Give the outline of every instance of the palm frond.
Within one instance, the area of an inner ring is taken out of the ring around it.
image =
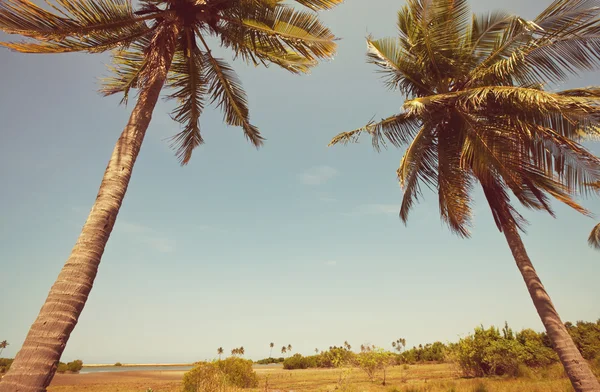
[[[242,88],[241,83],[234,70],[223,60],[212,56],[211,52],[207,47],[207,51],[203,53],[202,62],[205,66],[205,72],[204,76],[208,87],[208,91],[211,95],[211,103],[215,103],[224,113],[224,120],[227,124],[242,127],[247,138],[257,147],[262,145],[264,139],[257,128],[249,122],[249,113],[246,95]]]
[[[597,9],[598,1],[590,0],[560,1],[555,2],[537,18],[532,22],[517,20],[520,24],[515,26],[513,34],[494,52],[471,73],[471,80],[483,80],[493,77],[497,80],[502,80],[504,85],[514,78],[521,83],[528,83],[542,81],[558,82],[564,80],[570,75],[576,75],[580,72],[595,69],[600,65],[600,20]]]
[[[315,11],[331,9],[338,5],[342,4],[344,0],[293,0],[296,2]]]
[[[119,93],[124,93],[121,103],[127,104],[130,90],[140,87],[140,79],[148,63],[147,54],[153,37],[146,35],[135,42],[127,48],[115,50],[112,56],[112,62],[108,69],[113,73],[113,76],[102,79],[102,86],[100,91],[103,95],[107,96]]]
[[[365,132],[371,135],[374,148],[379,151],[381,146],[385,144],[386,139],[393,145],[397,147],[410,143],[419,130],[419,122],[417,118],[406,113],[403,113],[383,119],[376,123],[372,121],[363,127],[349,132],[344,132],[339,134],[330,141],[329,147],[339,143],[346,144],[350,142],[357,142],[361,134]]]
[[[406,224],[409,213],[421,193],[420,184],[422,182],[426,184],[432,189],[437,189],[438,183],[437,170],[436,172],[437,162],[436,151],[437,145],[434,130],[424,124],[421,129],[405,152],[397,172],[398,179],[404,192],[399,215],[402,221]]]
[[[592,230],[588,239],[588,242],[590,246],[596,249],[600,250],[600,224],[597,224]]]
[[[452,231],[463,237],[470,237],[469,228],[472,216],[470,205],[472,201],[470,195],[472,191],[472,177],[468,170],[461,168],[462,147],[464,143],[464,134],[456,131],[460,126],[460,118],[456,118],[446,126],[440,126],[438,130],[437,156],[438,162],[437,170],[438,176],[438,195],[441,219],[448,224]]]
[[[252,7],[236,17],[224,18],[225,24],[223,28],[231,38],[231,41],[238,41],[243,42],[248,40],[259,47],[265,47],[274,52],[278,51],[285,56],[289,49],[311,60],[315,58],[331,58],[336,50],[335,37],[328,28],[323,25],[315,14],[311,12],[298,11],[289,6],[281,5],[274,8],[266,7]]]
[[[367,40],[368,51],[367,52],[368,62],[379,67],[384,75],[386,86],[391,89],[398,89],[407,96],[419,96],[433,94],[433,90],[430,89],[422,78],[423,71],[419,60],[401,46],[399,40],[392,38],[388,38],[377,40],[373,40],[370,36]]]
[[[47,10],[27,0],[5,0],[0,3],[0,31],[10,34],[18,34],[23,36],[41,40],[57,41],[67,37],[78,38],[84,41],[91,35],[103,35],[105,39],[111,35],[129,36],[148,28],[144,21],[155,18],[156,14],[143,17],[135,17],[130,0],[83,0],[77,1],[57,0],[56,4],[48,3],[53,11]]]
[[[174,57],[167,82],[167,86],[176,90],[167,98],[176,100],[179,104],[172,113],[173,120],[183,124],[184,129],[172,138],[172,147],[176,150],[176,154],[183,166],[190,161],[194,149],[203,143],[200,130],[199,119],[204,107],[204,96],[208,90],[204,78],[204,70],[207,65],[203,63],[203,55],[197,46],[191,31],[187,30],[184,34]]]

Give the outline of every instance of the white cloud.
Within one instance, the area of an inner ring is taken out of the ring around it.
[[[300,181],[304,184],[313,186],[320,185],[325,183],[338,174],[338,170],[332,167],[328,166],[317,166],[307,170],[303,173],[298,176]]]
[[[394,215],[399,214],[400,206],[396,204],[364,204],[356,207],[349,213],[345,213],[348,215],[381,215],[379,214],[388,215]]]
[[[334,260],[329,260],[325,262],[325,265],[330,266],[336,266],[337,264],[338,263]]]

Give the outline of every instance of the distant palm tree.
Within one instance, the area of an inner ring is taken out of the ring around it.
[[[223,348],[221,347],[219,347],[217,351],[217,352],[219,356],[219,360],[221,360],[221,356],[224,352]]]
[[[281,353],[284,354],[288,351],[287,350],[286,346],[282,346]]]
[[[5,341],[4,339],[1,343],[0,341],[0,356],[2,352],[9,344],[6,340]]]
[[[233,356],[237,355],[239,351],[237,350],[239,349],[235,348],[231,350],[231,355]]]
[[[396,174],[404,191],[399,216],[406,223],[410,211],[420,197],[424,185],[436,192],[442,220],[459,236],[468,237],[473,214],[472,203],[474,187],[480,185],[498,229],[504,236],[539,316],[574,389],[578,391],[600,391],[600,384],[570,336],[531,261],[521,237],[526,222],[516,209],[515,203],[554,215],[550,200],[555,199],[586,215],[590,213],[574,200],[581,194],[593,194],[592,183],[600,183],[600,160],[579,143],[588,136],[598,136],[600,132],[600,88],[594,87],[546,92],[545,87],[561,85],[572,75],[600,69],[600,16],[597,0],[556,0],[532,21],[499,12],[480,16],[472,15],[466,0],[410,0],[400,11],[397,17],[399,37],[367,41],[369,61],[385,72],[387,86],[397,90],[407,98],[400,113],[353,131],[338,135],[331,143],[355,141],[361,132],[369,133],[376,148],[386,142],[401,148],[408,145]],[[600,228],[595,228],[590,243],[600,245]]]
[[[406,341],[404,338],[400,338],[395,341],[392,342],[392,346],[400,353],[402,350],[406,345]]]
[[[264,143],[259,131],[250,121],[247,99],[239,79],[232,68],[209,47],[206,39],[214,37],[216,44],[233,51],[234,56],[253,64],[274,64],[294,73],[305,73],[316,64],[318,59],[331,58],[336,48],[335,37],[320,21],[316,13],[298,9],[288,2],[267,0],[140,0],[58,0],[49,7],[39,7],[38,2],[23,0],[1,0],[0,5],[0,32],[26,37],[26,41],[0,43],[5,47],[25,53],[103,52],[114,49],[113,77],[108,79],[102,91],[105,95],[123,93],[125,102],[131,89],[139,89],[139,94],[129,122],[118,140],[108,164],[93,207],[69,258],[60,273],[11,367],[0,383],[0,391],[29,390],[45,390],[53,377],[62,353],[84,307],[95,280],[99,264],[127,190],[133,168],[163,86],[174,89],[170,97],[177,101],[172,118],[182,124],[182,130],[171,140],[183,165],[190,160],[193,150],[203,142],[198,119],[208,101],[224,110],[224,123],[241,127],[246,138],[257,147]],[[296,0],[295,3],[315,11],[332,8],[343,0]]]
[[[319,349],[317,348],[315,348],[315,353],[318,354],[319,353]]]
[[[245,353],[245,351],[243,346],[239,348],[239,353],[242,357]]]
[[[344,344],[344,348],[349,351],[351,350],[351,345],[347,342],[349,341],[345,341]]]
[[[272,350],[274,346],[274,344],[272,341],[269,346],[270,346],[270,351],[269,358],[273,357],[272,356]]]

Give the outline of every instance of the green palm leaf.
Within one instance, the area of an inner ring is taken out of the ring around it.
[[[249,122],[249,113],[246,95],[242,88],[241,83],[235,72],[224,60],[213,57],[210,50],[202,54],[202,63],[205,64],[205,77],[211,97],[211,103],[216,103],[219,108],[224,112],[224,120],[227,124],[242,127],[247,138],[257,147],[261,146],[264,140],[260,134],[259,130]]]
[[[204,56],[194,42],[192,34],[188,32],[176,52],[171,68],[167,85],[176,90],[168,97],[177,101],[180,105],[172,112],[172,118],[176,121],[185,125],[183,130],[172,138],[176,154],[182,164],[187,164],[191,158],[193,150],[203,142],[200,130],[199,119],[204,107],[204,96],[207,92],[208,87],[205,80],[204,69],[208,66],[204,62]]]

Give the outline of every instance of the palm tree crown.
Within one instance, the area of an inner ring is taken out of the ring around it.
[[[53,5],[54,13],[25,0],[7,0],[0,3],[0,30],[12,34],[17,34],[27,37],[28,41],[1,43],[6,47],[25,53],[56,53],[82,51],[94,53],[114,49],[112,70],[113,76],[104,80],[103,94],[123,93],[125,103],[132,88],[142,88],[153,70],[149,65],[148,54],[161,43],[161,39],[173,33],[176,37],[175,50],[166,85],[173,91],[169,96],[179,103],[172,114],[173,119],[182,124],[182,130],[171,139],[182,164],[189,162],[193,149],[203,143],[198,120],[207,100],[222,109],[227,124],[241,127],[251,143],[258,147],[264,142],[258,128],[250,123],[246,96],[235,72],[225,61],[214,56],[207,42],[207,37],[217,37],[221,46],[232,49],[236,57],[255,64],[275,64],[293,73],[305,73],[316,64],[317,59],[330,57],[335,49],[334,37],[313,12],[298,10],[280,0],[142,0],[135,11],[130,0],[84,0],[76,2],[57,0],[61,7]],[[296,3],[315,11],[331,8],[343,0],[296,0]]]
[[[337,135],[331,143],[355,141],[362,132],[370,133],[376,148],[386,141],[395,146],[409,145],[397,173],[404,192],[400,213],[401,219],[406,222],[410,210],[418,198],[423,184],[438,191],[441,217],[459,235],[468,236],[472,213],[470,205],[473,185],[478,182],[482,187],[498,227],[513,226],[523,227],[524,220],[512,206],[507,188],[524,207],[553,213],[549,201],[550,196],[584,213],[588,212],[572,199],[576,192],[588,193],[591,189],[590,184],[600,178],[600,161],[575,141],[590,135],[598,135],[600,89],[590,88],[553,92],[543,91],[544,83],[563,81],[570,74],[599,67],[600,49],[597,38],[600,27],[596,10],[591,4],[600,2],[558,0],[532,22],[500,12],[472,18],[466,0],[443,0],[427,1],[409,0],[398,17],[399,38],[368,39],[368,61],[381,68],[389,88],[397,89],[408,97],[403,112],[353,131]]]

